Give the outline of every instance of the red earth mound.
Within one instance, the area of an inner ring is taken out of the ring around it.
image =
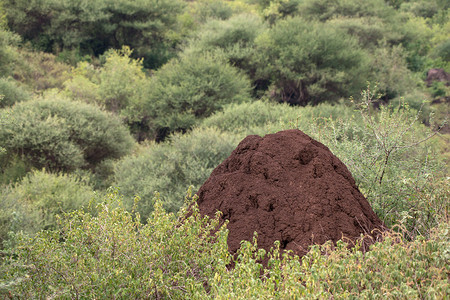
[[[351,174],[343,163],[325,146],[298,130],[287,130],[261,137],[254,135],[246,137],[225,161],[216,168],[197,193],[199,197],[198,202],[200,213],[212,216],[219,210],[223,213],[222,220],[229,220],[228,227],[229,231],[228,244],[231,253],[235,253],[239,247],[242,240],[252,241],[254,232],[258,232],[258,246],[267,250],[274,246],[274,241],[279,240],[281,244],[281,249],[292,250],[297,254],[304,255],[311,244],[321,244],[328,240],[335,242],[345,237],[353,240],[359,238],[362,233],[369,233],[374,229],[383,227],[382,221],[378,218],[363,195],[359,191]]]

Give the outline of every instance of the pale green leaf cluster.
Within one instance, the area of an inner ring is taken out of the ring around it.
[[[31,236],[44,229],[55,229],[57,224],[57,215],[76,210],[89,203],[94,198],[94,191],[87,183],[75,175],[59,174],[53,174],[43,171],[33,171],[29,173],[18,183],[7,186],[0,193],[1,200],[0,217],[0,244],[4,247],[10,242],[8,235],[14,234],[20,232]]]
[[[71,78],[64,83],[65,87],[64,94],[75,100],[80,100],[102,106],[108,110],[119,114],[126,115],[126,110],[132,111],[141,104],[145,87],[147,83],[147,79],[143,70],[142,60],[136,60],[131,58],[132,51],[129,47],[125,46],[120,50],[112,50],[105,54],[105,62],[101,68],[95,68],[93,65],[86,62],[81,62],[71,71]],[[131,112],[129,118],[133,118]]]

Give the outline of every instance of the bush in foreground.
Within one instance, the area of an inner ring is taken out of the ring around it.
[[[151,217],[145,225],[121,208],[117,194],[111,192],[98,207],[98,213],[95,217],[82,211],[77,211],[67,215],[56,231],[42,232],[33,239],[20,238],[17,247],[10,253],[5,253],[1,262],[0,283],[0,296],[12,298],[93,298],[104,299],[118,298],[161,299],[231,299],[276,299],[299,298],[321,299],[376,298],[442,298],[450,292],[448,277],[450,270],[450,223],[445,222],[435,229],[429,239],[420,237],[411,242],[406,242],[397,234],[387,234],[382,242],[375,243],[368,252],[364,253],[355,248],[349,250],[344,242],[339,242],[335,249],[329,244],[313,246],[307,255],[300,259],[295,256],[279,253],[277,245],[268,254],[268,266],[264,267],[259,262],[265,255],[265,251],[258,249],[256,239],[252,242],[244,241],[234,260],[234,268],[226,268],[232,259],[228,253],[226,244],[227,232],[225,227],[218,228],[218,216],[213,220],[200,216],[194,202],[186,202],[193,205],[189,217],[184,209],[177,217],[164,211],[158,198],[155,199],[155,208]]]
[[[178,219],[173,215],[165,213],[160,202],[156,197],[154,210],[146,225],[141,224],[139,217],[134,219],[131,214],[120,207],[118,194],[112,192],[105,198],[105,202],[97,206],[99,216],[95,217],[82,211],[77,211],[67,215],[65,221],[60,223],[59,231],[49,232],[42,232],[32,240],[23,239],[15,251],[23,265],[17,268],[4,259],[2,266],[0,295],[10,293],[24,298],[43,297],[100,299],[125,298],[141,299],[174,297],[180,299],[187,295],[205,295],[205,287],[216,272],[224,272],[229,259],[226,244],[227,231],[223,228],[213,234],[218,224],[218,218],[212,221],[201,217],[196,209],[190,217],[185,218],[182,213]]]

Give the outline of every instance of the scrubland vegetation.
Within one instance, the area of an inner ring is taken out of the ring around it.
[[[450,73],[450,5],[446,0],[199,0],[195,1],[167,0],[78,0],[0,0],[0,298],[28,298],[251,299],[346,298],[393,299],[444,299],[450,295],[449,140],[447,121],[450,87],[443,82],[425,83],[428,69],[440,68]],[[219,221],[198,215],[193,195],[213,170],[249,134],[262,135],[296,127],[326,145],[348,166],[359,188],[383,222],[392,230],[366,252],[346,247],[346,243],[315,245],[302,259],[279,251],[276,242],[269,254],[258,248],[257,241],[244,241],[236,257],[227,253],[227,226],[218,227]],[[268,257],[268,265],[261,265],[262,257]],[[187,214],[189,204],[194,211]]]

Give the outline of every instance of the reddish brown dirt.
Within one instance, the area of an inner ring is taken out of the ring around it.
[[[367,201],[357,188],[351,174],[343,163],[325,146],[298,130],[287,130],[261,137],[254,135],[246,137],[225,161],[216,168],[197,193],[200,212],[213,217],[218,210],[223,212],[222,220],[229,219],[228,227],[229,231],[228,244],[230,252],[235,253],[239,247],[242,240],[252,241],[254,231],[258,232],[258,246],[267,250],[273,247],[274,240],[280,240],[282,249],[293,250],[296,254],[303,255],[311,244],[321,244],[328,240],[335,242],[344,237],[356,240],[363,233],[368,233],[377,228],[381,228],[383,224],[373,211]]]

